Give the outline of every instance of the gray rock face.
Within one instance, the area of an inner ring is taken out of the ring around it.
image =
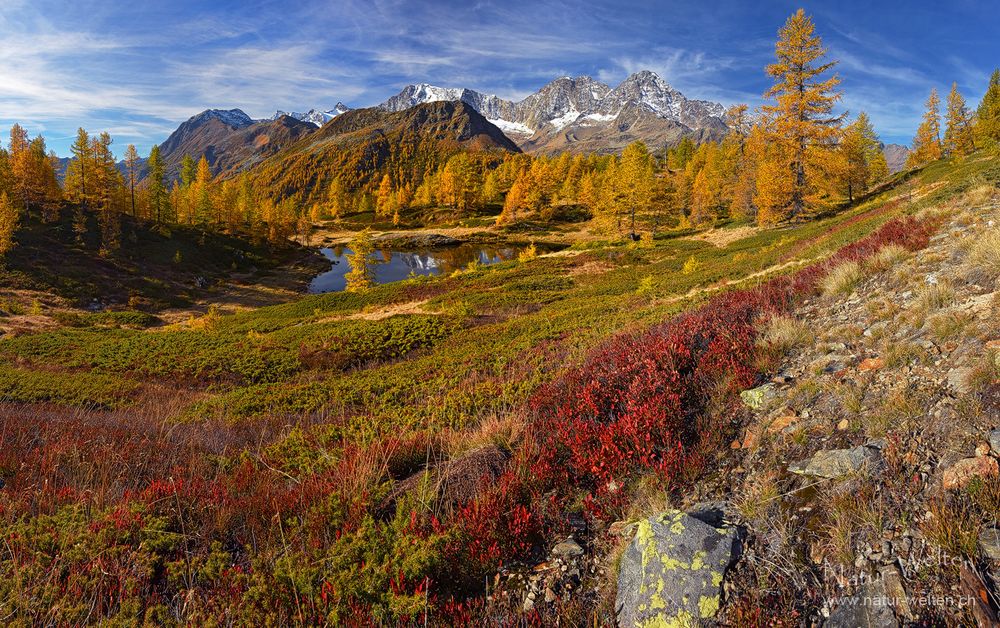
[[[979,535],[979,544],[985,556],[994,563],[1000,563],[1000,529],[994,528],[987,528]]]
[[[571,537],[570,537],[556,545],[551,552],[552,556],[563,557],[575,557],[583,554],[584,552],[583,548]]]
[[[646,625],[693,625],[702,620],[714,617],[721,604],[722,584],[726,571],[737,558],[739,544],[737,530],[731,527],[717,528],[677,510],[671,510],[639,522],[635,536],[621,559],[616,606],[619,625],[624,628]]]
[[[878,448],[867,444],[849,449],[819,451],[810,458],[793,464],[788,467],[789,471],[799,474],[827,478],[838,478],[860,470],[865,466],[875,464],[879,458]]]
[[[995,455],[1000,455],[1000,429],[995,429],[990,432],[989,437],[989,442],[992,450]]]
[[[888,603],[885,590],[880,581],[865,586],[860,595],[843,598],[823,626],[825,628],[897,628],[899,624],[891,607]]]
[[[947,377],[948,384],[956,391],[960,393],[965,394],[971,391],[971,387],[968,382],[972,369],[968,367],[957,367],[948,372]]]

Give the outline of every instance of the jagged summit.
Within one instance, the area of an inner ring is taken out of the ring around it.
[[[718,103],[689,99],[652,71],[646,70],[632,74],[614,89],[590,76],[559,77],[518,102],[511,101],[465,88],[447,88],[424,83],[410,85],[378,107],[390,111],[401,111],[422,103],[452,100],[468,103],[525,149],[534,152],[554,152],[568,149],[582,151],[615,151],[638,138],[657,145],[686,135],[701,139],[724,132],[724,107]]]
[[[197,125],[206,122],[212,119],[218,120],[224,124],[235,129],[243,128],[254,124],[256,121],[240,109],[236,108],[230,110],[214,109],[208,109],[190,118],[186,124]]]
[[[336,106],[332,109],[323,110],[314,108],[305,113],[295,112],[286,112],[279,109],[269,120],[273,121],[283,116],[288,116],[301,121],[312,123],[318,127],[323,125],[330,120],[350,110],[351,109],[339,101]]]

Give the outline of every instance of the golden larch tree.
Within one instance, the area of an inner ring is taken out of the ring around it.
[[[958,90],[957,83],[953,83],[947,99],[946,120],[946,128],[944,138],[944,148],[948,155],[960,157],[970,154],[975,151],[975,143],[971,113],[968,109],[965,99]]]
[[[13,248],[15,243],[13,237],[17,229],[19,222],[19,211],[11,201],[7,193],[4,192],[0,194],[0,263],[2,263],[3,259]]]
[[[918,167],[941,158],[943,153],[940,130],[940,100],[936,88],[932,88],[930,95],[926,103],[926,109],[923,120],[919,126],[913,141],[912,150],[907,160],[907,165],[911,167]]]
[[[765,94],[765,98],[773,99],[775,103],[762,106],[763,114],[772,119],[772,140],[782,145],[782,150],[771,157],[781,157],[787,163],[767,168],[771,177],[789,176],[791,183],[778,185],[782,189],[790,189],[790,213],[793,218],[801,213],[812,191],[809,173],[810,162],[821,167],[823,159],[829,154],[838,135],[841,116],[832,114],[834,105],[842,96],[836,89],[840,82],[839,76],[824,77],[837,61],[824,61],[827,52],[815,30],[813,20],[800,8],[780,30],[775,50],[777,61],[765,69],[776,82]]]
[[[980,102],[976,115],[976,122],[975,127],[976,135],[981,144],[995,145],[1000,142],[1000,69],[995,69],[991,76],[987,90]]]

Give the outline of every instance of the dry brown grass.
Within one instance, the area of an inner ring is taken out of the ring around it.
[[[914,420],[924,415],[926,408],[926,400],[917,392],[909,388],[903,387],[890,392],[883,402],[877,409],[862,416],[865,432],[870,437],[877,438],[885,436],[890,430],[900,430],[907,429]]]
[[[998,189],[993,185],[985,182],[981,182],[970,189],[962,196],[961,202],[966,205],[979,207],[993,203],[997,199]]]
[[[952,304],[955,299],[955,290],[951,283],[945,280],[940,280],[935,283],[925,284],[919,289],[916,296],[915,307],[925,315]]]
[[[881,272],[893,267],[909,257],[910,253],[904,248],[898,245],[889,245],[882,248],[865,262],[865,268],[872,272]]]
[[[734,499],[733,504],[736,510],[745,521],[752,523],[757,521],[767,514],[773,505],[777,502],[780,492],[777,482],[777,474],[773,472],[760,474],[745,483],[740,492]]]
[[[848,295],[852,292],[863,277],[862,269],[858,263],[854,262],[845,262],[835,267],[827,273],[820,283],[821,290],[824,296],[831,297]]]
[[[470,451],[489,446],[495,446],[506,451],[513,451],[521,439],[526,425],[526,418],[520,413],[511,411],[490,414],[480,421],[473,429],[451,432],[445,437],[444,448],[450,458],[454,459]]]
[[[969,508],[958,500],[946,498],[932,500],[929,506],[930,517],[924,520],[921,527],[923,533],[927,539],[950,555],[973,559],[976,554],[980,526],[975,517],[970,515]]]
[[[961,335],[974,323],[975,317],[970,313],[963,311],[949,311],[932,316],[927,322],[931,335],[936,341],[941,342],[954,338]]]
[[[768,320],[764,333],[759,340],[758,344],[769,347],[778,354],[784,355],[795,348],[805,346],[811,342],[813,335],[809,328],[802,321],[786,316],[775,316]]]
[[[978,236],[969,249],[967,260],[967,274],[970,279],[979,282],[995,281],[1000,278],[1000,228],[995,228]]]

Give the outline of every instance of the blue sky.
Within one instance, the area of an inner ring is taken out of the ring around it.
[[[143,154],[190,116],[206,108],[241,108],[254,117],[269,116],[277,109],[331,108],[340,100],[352,107],[375,105],[413,81],[467,87],[517,100],[558,76],[588,74],[614,85],[635,70],[652,69],[689,97],[757,105],[769,84],[762,67],[772,59],[775,34],[788,15],[801,5],[813,16],[843,80],[844,109],[869,112],[884,141],[909,143],[932,86],[944,92],[954,80],[974,107],[994,66],[1000,64],[1000,19],[994,2],[968,0],[889,2],[868,1],[810,2],[711,0],[640,2],[483,0],[475,1],[317,0],[280,1],[192,0],[0,0],[0,133],[17,120],[33,134],[43,133],[54,150],[63,155],[77,126],[112,132],[119,155],[127,143],[135,143]]]

